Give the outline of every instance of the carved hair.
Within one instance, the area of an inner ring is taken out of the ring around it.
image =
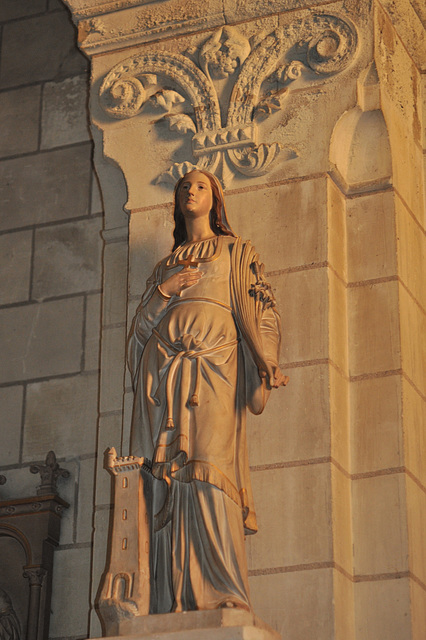
[[[175,227],[173,232],[174,240],[173,251],[183,243],[187,241],[187,232],[184,217],[179,204],[179,191],[183,182],[188,174],[196,171],[203,174],[209,179],[212,191],[213,202],[209,217],[210,221],[210,228],[215,235],[226,235],[236,237],[229,224],[227,218],[225,209],[223,192],[220,184],[217,178],[212,174],[204,170],[194,169],[183,176],[176,184],[174,194],[174,217]]]

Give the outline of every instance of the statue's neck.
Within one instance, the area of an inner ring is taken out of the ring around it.
[[[209,239],[214,235],[210,226],[209,216],[204,216],[197,218],[190,218],[185,220],[187,235],[187,241],[192,242],[201,241]]]

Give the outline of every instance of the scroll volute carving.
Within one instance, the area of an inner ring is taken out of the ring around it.
[[[356,29],[348,22],[336,16],[323,14],[312,14],[306,19],[302,19],[287,27],[280,27],[272,32],[247,39],[236,27],[226,26],[217,30],[196,49],[187,51],[185,55],[166,51],[145,50],[114,66],[105,78],[100,89],[100,101],[103,109],[112,118],[123,119],[135,117],[149,104],[159,112],[158,121],[165,120],[170,128],[183,136],[190,136],[192,141],[192,157],[174,164],[157,177],[157,182],[173,183],[191,168],[205,169],[219,176],[225,187],[237,173],[250,177],[256,177],[267,173],[279,155],[287,161],[297,156],[296,151],[277,142],[263,143],[259,139],[259,125],[273,114],[282,109],[295,82],[315,84],[343,70],[353,60],[357,47]],[[223,93],[219,89],[225,79],[228,83],[228,91]],[[170,89],[170,80],[177,89]],[[224,95],[230,96],[224,105]]]

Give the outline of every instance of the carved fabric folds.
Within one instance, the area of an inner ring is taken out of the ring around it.
[[[154,493],[153,573],[158,582],[161,573],[164,593],[178,582],[183,572],[191,583],[197,571],[194,567],[194,552],[201,567],[209,566],[209,561],[202,551],[219,543],[210,536],[212,523],[218,524],[218,488],[229,513],[239,513],[240,526],[220,521],[220,527],[228,532],[219,539],[227,541],[227,550],[217,554],[215,576],[185,587],[174,593],[174,610],[184,610],[190,602],[191,608],[208,609],[227,601],[248,608],[248,600],[243,535],[257,530],[249,473],[245,426],[245,407],[256,413],[262,412],[267,397],[257,367],[268,370],[277,363],[280,339],[279,318],[272,305],[265,304],[248,292],[259,284],[259,269],[253,267],[258,258],[251,245],[233,237],[219,236],[208,240],[183,245],[159,263],[150,279],[134,320],[129,340],[129,361],[135,392],[131,446],[131,453],[149,459],[154,477],[167,482],[153,481]],[[181,297],[164,298],[157,286],[182,267],[177,262],[192,256],[204,274],[197,284],[182,292]],[[183,502],[175,497],[189,491],[195,512],[185,523]],[[177,521],[187,531],[181,538],[186,550],[175,548]],[[165,548],[173,549],[170,574],[163,570]],[[182,561],[191,557],[192,569],[184,572]],[[189,596],[181,602],[179,593],[198,594],[194,603]],[[153,612],[164,612],[164,607],[157,605],[152,604]],[[200,504],[210,504],[210,509],[200,510]],[[167,500],[163,489],[166,482],[169,488]],[[204,525],[201,535],[198,529],[202,521]],[[216,497],[211,503],[212,486]],[[227,558],[221,567],[219,557]],[[212,593],[222,594],[218,600]],[[164,544],[164,536],[171,538]]]

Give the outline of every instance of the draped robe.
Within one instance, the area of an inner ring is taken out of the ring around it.
[[[266,385],[259,375],[260,368],[269,373],[277,363],[280,338],[279,318],[271,290],[263,275],[263,269],[251,245],[235,237],[218,236],[211,239],[182,245],[158,264],[149,280],[133,323],[129,344],[129,361],[135,392],[132,428],[131,454],[145,457],[154,477],[153,488],[151,562],[152,568],[151,612],[156,613],[227,606],[250,607],[243,533],[254,533],[257,529],[249,474],[245,427],[245,407],[257,414],[262,411],[267,399]],[[191,256],[203,274],[198,283],[171,298],[164,296],[159,285],[180,269]]]

